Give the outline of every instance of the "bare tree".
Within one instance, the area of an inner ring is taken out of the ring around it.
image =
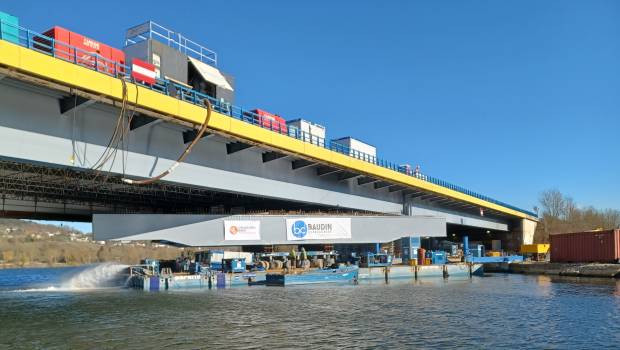
[[[542,192],[539,200],[542,207],[543,212],[543,216],[546,215],[557,218],[561,218],[566,215],[566,199],[558,189],[553,189]]]
[[[542,217],[535,233],[535,242],[545,243],[549,241],[549,235],[555,233],[584,231],[600,229],[607,229],[618,228],[620,225],[620,211],[612,209],[599,210],[591,206],[580,208],[571,197],[563,195],[557,188],[540,193],[540,202],[542,209]]]

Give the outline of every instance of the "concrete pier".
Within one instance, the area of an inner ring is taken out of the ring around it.
[[[505,272],[531,274],[556,275],[563,276],[586,277],[616,278],[620,278],[620,264],[610,264],[588,263],[577,264],[575,263],[559,263],[537,262],[521,262],[519,263],[485,264],[485,272]]]

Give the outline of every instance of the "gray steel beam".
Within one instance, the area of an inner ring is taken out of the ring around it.
[[[147,116],[141,114],[137,114],[131,119],[130,126],[130,130],[134,130],[138,128],[152,123],[158,120],[163,120],[161,119],[155,118]]]
[[[454,199],[448,198],[440,198],[436,200],[431,201],[438,204],[447,204],[454,203],[455,201]]]
[[[427,194],[428,195],[423,195],[418,198],[421,200],[426,200],[431,199],[436,197],[435,195],[431,195]]]
[[[317,168],[317,175],[319,176],[323,176],[339,172],[340,171],[342,171],[340,169],[327,166],[321,166]]]
[[[338,179],[339,181],[343,181],[362,176],[361,174],[344,171],[343,173],[338,174]]]
[[[380,181],[379,179],[374,178],[365,176],[365,177],[358,178],[358,185],[363,185]]]
[[[185,144],[187,144],[191,142],[197,137],[198,133],[198,131],[194,129],[190,129],[192,130],[187,130],[182,132],[183,142]],[[213,134],[206,132],[204,133],[203,134],[201,138],[209,137]],[[227,151],[228,149],[228,144],[227,146]]]
[[[288,155],[277,152],[271,151],[269,152],[263,153],[262,156],[263,163],[269,162],[275,160],[286,157]]]
[[[84,108],[89,106],[95,103],[96,101],[79,96],[75,95],[70,96],[59,99],[59,108],[61,114],[65,114],[70,111],[74,109],[76,110]]]
[[[391,187],[390,185],[388,189],[390,193],[402,191],[406,189],[406,187],[399,185],[392,185]]]
[[[311,166],[317,164],[316,162],[312,162],[304,159],[297,159],[292,162],[292,168],[293,170],[297,170]]]
[[[391,186],[391,183],[383,181],[379,181],[374,183],[374,188],[377,189],[381,189],[386,187]]]
[[[411,196],[413,197],[411,198],[416,198],[421,197],[427,194],[428,193],[417,191],[413,192]]]
[[[241,142],[234,142],[226,145],[227,153],[228,155],[247,149],[253,147],[253,145],[248,144]]]

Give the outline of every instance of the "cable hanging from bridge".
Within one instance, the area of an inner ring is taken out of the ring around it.
[[[149,178],[141,180],[135,180],[126,178],[122,178],[122,181],[129,184],[140,185],[144,185],[151,184],[159,180],[173,172],[183,161],[189,154],[194,146],[202,137],[206,131],[211,117],[212,111],[212,106],[209,100],[206,97],[203,101],[207,109],[207,114],[205,119],[199,131],[193,141],[188,145],[184,151],[175,162],[175,163],[166,170],[160,174],[156,176]]]
[[[135,115],[139,91],[136,85],[135,101],[126,122],[125,119],[128,108],[128,90],[126,81],[121,77],[122,91],[121,109],[113,132],[104,151],[96,162],[89,169],[97,171],[97,176],[92,180],[95,181],[107,163],[111,161],[106,175],[103,182],[106,182],[113,167],[118,153],[119,145],[121,149],[122,175],[125,176],[126,166],[128,154],[130,124]]]
[[[123,128],[124,130],[124,120],[128,97],[127,92],[127,86],[125,80],[121,78],[122,86],[122,100],[120,112],[114,129],[112,134],[104,150],[104,151],[94,164],[89,169],[98,171],[102,169],[107,162],[112,158],[114,158],[110,166],[110,170],[113,165],[115,158],[116,153],[118,149],[118,144],[123,136],[125,136],[118,132]]]

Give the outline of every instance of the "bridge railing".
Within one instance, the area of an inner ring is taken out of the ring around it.
[[[215,66],[217,65],[217,54],[213,51],[189,39],[180,33],[171,30],[152,21],[148,21],[144,23],[131,28],[127,30],[125,42],[125,47],[150,39],[154,39],[159,41],[189,56],[196,58],[205,63]]]
[[[396,163],[347,147],[340,143],[312,135],[297,128],[265,118],[249,110],[231,104],[221,99],[219,100],[182,85],[166,79],[157,79],[155,84],[149,84],[131,79],[131,66],[123,65],[100,56],[19,26],[2,21],[0,21],[0,38],[56,58],[61,59],[98,72],[122,79],[127,79],[141,86],[184,101],[198,105],[203,106],[205,98],[210,101],[215,111],[250,124],[254,125],[306,142],[361,160],[414,177],[427,182],[446,188],[535,217],[537,214],[511,205],[437,178],[418,173],[412,172]],[[16,29],[18,34],[7,38],[6,32],[14,33]]]

